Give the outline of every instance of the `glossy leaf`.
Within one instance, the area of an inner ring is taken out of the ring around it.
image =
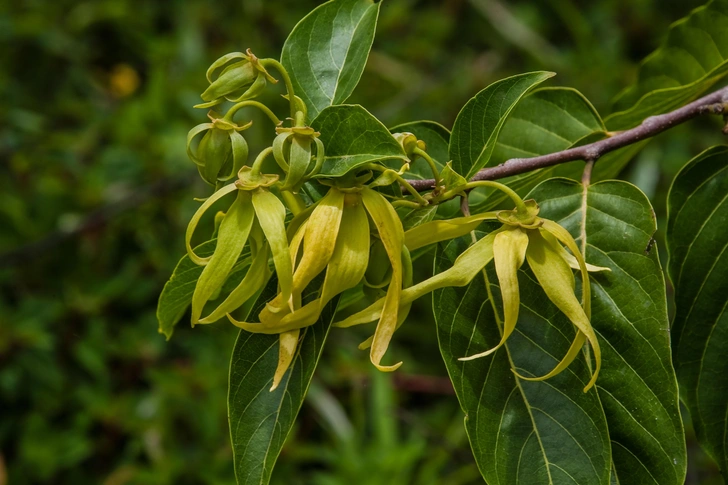
[[[326,107],[343,103],[351,94],[358,83],[367,61],[374,37],[380,5],[380,1],[368,0],[332,0],[317,7],[299,22],[287,38],[282,51],[281,62],[291,76],[295,93],[307,104],[309,117],[312,121]]]
[[[467,178],[471,177],[479,170],[489,164],[499,133],[511,111],[525,94],[537,85],[554,75],[554,73],[540,71],[513,76],[496,82],[481,91],[468,101],[457,116],[451,135],[449,149],[449,158],[453,163],[453,169]]]
[[[431,121],[416,121],[398,125],[390,129],[391,133],[406,132],[412,133],[420,140],[426,142],[426,151],[434,160],[440,170],[449,160],[448,147],[450,136],[449,130],[438,123]],[[404,174],[404,178],[411,179],[430,179],[434,177],[428,164],[423,159],[417,159],[412,165],[409,171]]]
[[[318,177],[334,177],[343,175],[349,171],[366,163],[397,159],[405,162],[407,158],[401,146],[392,136],[387,128],[375,117],[359,105],[342,105],[325,108],[311,126],[321,134],[320,140],[325,144],[325,161]]]
[[[689,409],[698,440],[718,464],[725,476],[728,471],[728,387],[728,361],[725,354],[728,347],[728,215],[728,146],[711,148],[694,159],[681,170],[674,182],[668,197],[668,214],[667,241],[669,252],[669,273],[675,289],[676,312],[672,330],[675,365],[683,399]]]
[[[191,302],[196,284],[204,268],[191,261],[187,254],[181,258],[163,289],[159,299],[156,313],[159,325],[159,332],[165,335],[167,339],[171,338],[175,326],[184,315]],[[245,273],[242,269],[247,266],[243,264],[250,255],[250,248],[246,245],[232,270],[230,275],[224,285],[221,293],[224,294],[236,286],[242,279]],[[201,258],[213,255],[216,244],[216,238],[197,246],[194,250]]]
[[[627,129],[637,125],[646,117],[671,111],[695,99],[728,74],[728,30],[724,27],[728,21],[728,0],[713,0],[704,6],[697,8],[687,17],[673,24],[663,45],[644,60],[640,68],[637,83],[620,94],[615,103],[615,112],[606,119],[607,126],[613,130]]]
[[[510,371],[509,357],[522,373],[538,374],[547,371],[564,354],[574,334],[565,317],[552,306],[528,269],[520,271],[521,306],[517,328],[503,349],[478,361],[460,363],[455,360],[464,353],[496,345],[501,337],[494,319],[491,294],[502,316],[499,288],[492,265],[488,268],[490,296],[479,277],[468,287],[437,292],[434,300],[441,350],[466,415],[466,425],[476,458],[487,483],[523,483],[636,484],[683,485],[685,477],[685,443],[679,411],[675,378],[671,365],[664,281],[655,246],[645,252],[656,226],[648,200],[632,185],[621,182],[604,182],[591,185],[585,194],[582,184],[564,179],[552,179],[538,186],[528,195],[539,201],[542,216],[555,220],[568,229],[586,251],[586,261],[612,269],[608,272],[592,273],[592,322],[601,344],[603,366],[594,392],[580,393],[589,378],[583,355],[559,376],[541,383],[521,382]],[[437,257],[441,269],[448,266],[456,251],[452,244]]]
[[[599,140],[606,136],[606,129],[597,111],[581,93],[571,88],[555,87],[537,89],[525,96],[512,111],[501,131],[489,166],[501,164],[512,158],[525,158],[548,154]],[[574,161],[500,180],[523,196],[544,180],[557,176],[580,180],[584,165],[584,161]],[[593,171],[592,180],[596,181],[616,177],[637,152],[644,146],[644,142],[607,154],[601,158]],[[474,212],[489,210],[505,201],[506,197],[498,191],[480,189],[471,193],[470,202]]]
[[[257,334],[241,331],[235,344],[231,360],[228,402],[228,410],[236,476],[238,485],[268,485],[274,465],[303,402],[329,330],[338,297],[325,306],[317,323],[302,330],[297,350],[292,363],[276,390],[269,392],[278,361],[279,335]],[[277,281],[273,277],[258,300],[251,315],[257,315],[277,293]],[[313,300],[319,294],[313,293],[304,298],[304,303]]]

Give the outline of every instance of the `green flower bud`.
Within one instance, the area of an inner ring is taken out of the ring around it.
[[[210,86],[201,94],[201,98],[207,102],[196,106],[201,108],[213,106],[222,102],[226,99],[233,102],[237,102],[256,97],[266,87],[267,82],[278,83],[259,62],[258,58],[248,49],[246,54],[238,52],[227,54],[214,62],[208,70],[207,75]],[[220,69],[218,76],[213,79],[214,75]]]
[[[201,177],[209,184],[215,186],[217,182],[230,180],[245,165],[248,155],[248,146],[246,140],[239,132],[250,127],[252,123],[242,126],[238,126],[215,116],[218,116],[211,112],[208,116],[213,122],[199,125],[190,130],[187,139],[187,153],[191,160],[197,165]],[[191,146],[194,139],[199,133],[205,133],[195,149]]]

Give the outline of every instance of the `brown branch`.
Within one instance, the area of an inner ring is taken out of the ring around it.
[[[640,125],[631,129],[614,133],[607,138],[596,142],[545,155],[529,158],[517,158],[511,159],[499,165],[482,169],[470,180],[474,181],[499,179],[528,172],[535,170],[576,160],[595,161],[608,153],[651,137],[703,114],[722,114],[728,110],[728,85],[693,102],[671,112],[646,118]],[[434,180],[413,180],[409,183],[420,192],[434,188]]]

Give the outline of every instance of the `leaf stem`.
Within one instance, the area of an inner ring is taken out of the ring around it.
[[[428,164],[433,174],[435,187],[438,187],[440,184],[440,174],[436,164],[434,160],[430,157],[428,153],[418,147],[414,148],[413,153],[423,158]]]

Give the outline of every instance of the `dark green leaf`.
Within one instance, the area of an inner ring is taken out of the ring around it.
[[[639,72],[638,82],[623,92],[615,102],[615,112],[606,119],[607,126],[613,130],[627,129],[637,125],[648,116],[664,113],[677,108],[698,97],[728,73],[728,32],[725,27],[728,20],[728,0],[713,0],[706,5],[695,9],[690,16],[673,24],[663,45],[644,60]]]
[[[312,121],[326,107],[343,103],[351,94],[358,83],[364,69],[375,34],[377,19],[381,3],[370,0],[333,0],[319,6],[300,21],[289,35],[282,50],[281,61],[291,77],[295,92],[307,104],[309,117]]]
[[[456,119],[451,135],[449,149],[449,158],[453,163],[454,170],[469,179],[479,170],[488,165],[500,131],[506,119],[519,100],[532,88],[554,75],[554,73],[539,71],[514,76],[495,82],[481,91],[465,104]]]
[[[427,144],[426,151],[434,160],[440,170],[449,159],[448,148],[450,136],[449,130],[438,123],[430,121],[416,121],[398,125],[390,129],[391,133],[406,132],[412,133],[420,140],[424,141]],[[424,160],[419,159],[413,163],[409,172],[405,173],[404,177],[410,179],[430,179],[434,177],[428,165]]]
[[[322,111],[313,124],[313,128],[321,133],[321,139],[325,147],[325,159],[323,167],[318,176],[323,177],[334,177],[343,175],[352,169],[367,163],[398,159],[404,162],[407,158],[401,146],[392,136],[385,126],[369,112],[359,105],[342,105],[328,107]]]
[[[230,426],[236,476],[238,485],[268,485],[274,465],[303,402],[329,330],[336,306],[336,297],[324,309],[318,322],[302,330],[296,356],[276,391],[269,392],[278,360],[278,335],[252,334],[241,330],[236,342],[231,359],[228,404]],[[277,280],[273,277],[258,300],[251,315],[257,315],[267,302],[273,298],[277,291]],[[307,296],[306,302],[318,295],[314,293]]]
[[[157,312],[157,317],[159,324],[159,332],[165,335],[167,339],[171,338],[175,326],[184,315],[191,302],[195,286],[205,266],[199,266],[193,262],[186,255],[181,258],[163,289],[158,301]],[[222,294],[229,291],[240,282],[245,273],[235,269],[242,269],[240,265],[250,254],[248,245],[243,250],[222,290]],[[213,255],[217,240],[213,239],[194,248],[195,253],[202,257]]]
[[[466,422],[476,458],[488,483],[514,483],[527,472],[535,477],[526,483],[609,483],[611,466],[616,471],[610,483],[631,484],[683,485],[685,477],[686,455],[674,373],[671,365],[664,281],[655,246],[646,251],[656,227],[651,207],[645,196],[629,183],[611,181],[594,184],[585,193],[582,184],[563,179],[551,179],[528,194],[539,202],[542,215],[563,224],[586,250],[587,262],[611,268],[611,272],[592,274],[592,321],[601,345],[603,364],[596,391],[580,396],[585,364],[581,358],[560,375],[543,383],[520,382],[510,373],[509,354],[517,366],[536,374],[548,370],[563,353],[573,332],[564,318],[545,297],[527,269],[519,275],[522,305],[517,330],[504,349],[479,361],[460,363],[454,358],[495,345],[500,337],[481,279],[462,290],[445,290],[435,297],[441,349],[465,412],[470,417]],[[563,428],[550,429],[528,415],[527,409],[545,409]],[[540,433],[541,443],[519,461],[512,457],[520,455],[530,432]],[[550,463],[551,481],[544,470],[533,471],[528,467],[544,463],[544,454]],[[501,312],[495,273],[488,270],[493,295]],[[573,481],[563,476],[558,467],[571,474]],[[537,387],[561,392],[552,396]],[[583,420],[585,409],[595,422]],[[599,472],[584,476],[594,465]],[[609,440],[602,423],[606,416]],[[572,437],[558,435],[567,429]],[[486,416],[475,422],[471,416]],[[448,264],[440,257],[441,268]],[[520,411],[510,411],[517,405]]]
[[[728,388],[728,360],[725,355],[728,344],[728,227],[728,146],[710,148],[687,164],[676,177],[668,197],[667,241],[669,252],[669,273],[675,289],[676,312],[672,330],[674,359],[682,396],[691,414],[693,425],[700,443],[717,462],[725,476],[728,471]]]

